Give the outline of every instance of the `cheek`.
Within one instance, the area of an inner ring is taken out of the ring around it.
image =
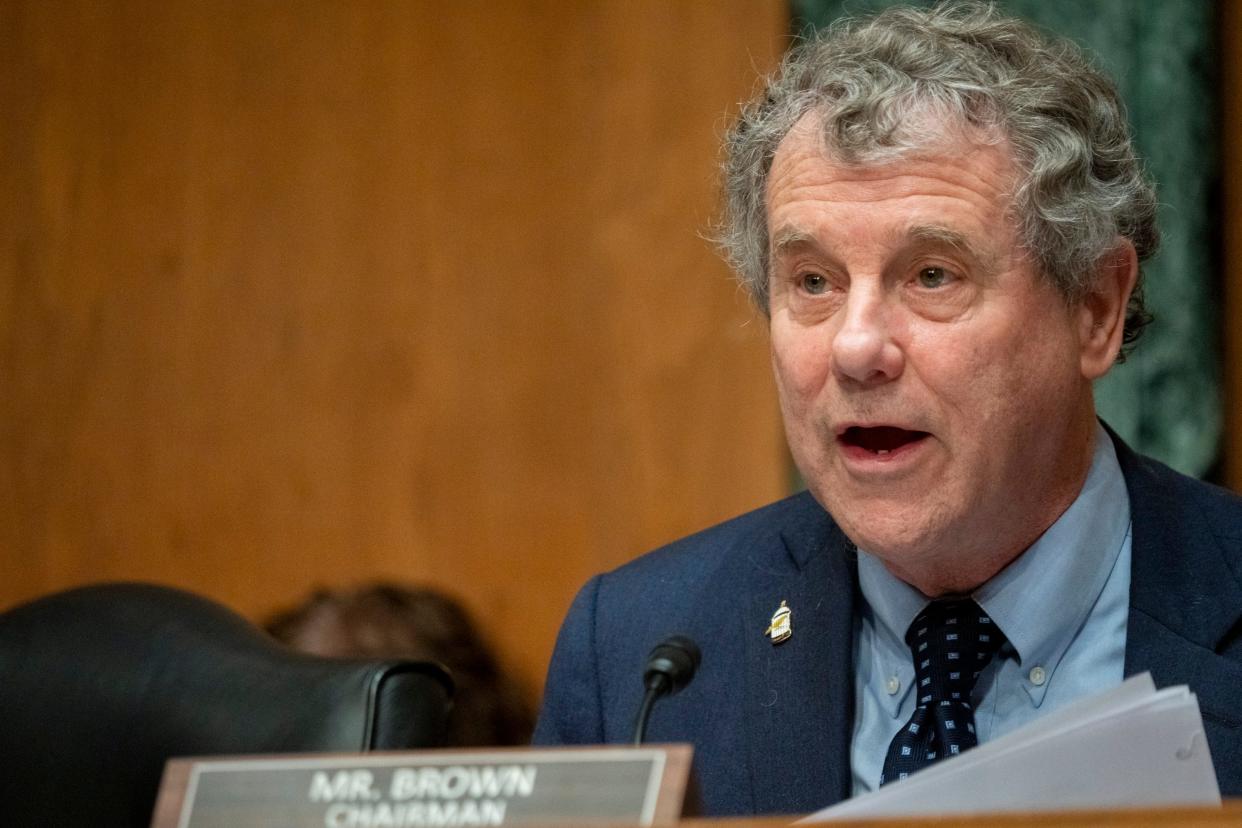
[[[771,356],[773,369],[783,406],[787,411],[800,409],[808,405],[823,387],[830,372],[830,337],[824,332],[804,329],[795,332],[774,327],[771,336]]]
[[[952,369],[942,364],[943,376],[951,375],[954,389],[946,392],[946,397],[955,401],[958,415],[972,426],[968,429],[972,440],[1009,434],[1005,440],[1016,447],[1038,442],[1037,433],[1051,423],[1073,389],[1075,361],[1072,354],[1061,347],[1055,337],[1041,338],[1036,330],[1019,335],[982,338],[945,352],[957,354],[957,364]],[[984,443],[994,446],[1000,440],[982,439]]]

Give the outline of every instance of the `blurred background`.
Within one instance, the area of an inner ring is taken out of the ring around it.
[[[715,215],[718,143],[731,115],[799,31],[881,3],[802,0],[444,2],[384,0],[0,0],[0,609],[54,590],[102,580],[147,580],[189,588],[261,621],[316,591],[381,580],[424,585],[458,597],[521,683],[537,693],[562,614],[584,579],[670,540],[787,494],[794,485],[767,363],[765,327],[705,239]],[[1136,445],[1193,474],[1242,487],[1237,406],[1242,341],[1226,321],[1242,317],[1227,264],[1242,254],[1239,143],[1242,17],[1238,4],[1200,0],[1158,3],[1002,3],[1088,43],[1122,80],[1143,148],[1161,185],[1167,248],[1148,271],[1158,323],[1141,349],[1101,390],[1105,415]]]

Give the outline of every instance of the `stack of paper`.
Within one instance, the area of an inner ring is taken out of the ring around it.
[[[1022,728],[882,788],[813,814],[802,822],[818,822],[849,818],[956,813],[1192,805],[1220,805],[1221,799],[1196,696],[1184,685],[1157,691],[1149,674],[1144,673],[1105,693],[1079,701]]]

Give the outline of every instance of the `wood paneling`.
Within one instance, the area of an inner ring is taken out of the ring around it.
[[[530,682],[540,680],[562,614],[583,579],[658,544],[779,496],[787,483],[779,421],[768,372],[764,328],[701,235],[714,213],[716,147],[725,116],[783,47],[787,13],[777,0],[698,2],[58,2],[15,0],[0,7],[0,224],[0,605],[96,579],[148,579],[192,588],[258,618],[318,586],[385,577],[439,584],[461,594]]]

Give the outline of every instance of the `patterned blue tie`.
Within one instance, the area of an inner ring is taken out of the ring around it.
[[[909,721],[892,740],[884,764],[880,784],[898,780],[944,757],[955,755],[977,744],[973,711],[970,700],[976,679],[1005,641],[1005,637],[986,614],[972,599],[933,600],[915,619],[904,637],[914,658],[916,707]]]

